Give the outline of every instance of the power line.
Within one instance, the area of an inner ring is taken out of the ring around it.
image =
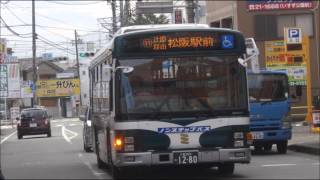
[[[76,55],[74,52],[68,49],[62,48],[59,47],[45,41],[46,40],[38,39],[41,41],[49,45],[50,46],[54,47],[59,50],[69,53],[73,55]]]
[[[41,17],[51,20],[61,23],[65,24],[69,26],[72,24],[70,24],[65,22],[54,18],[43,15],[39,13],[35,13]],[[92,29],[85,28],[85,27],[76,26],[72,25],[75,27],[80,27],[82,29],[86,29],[90,31],[92,31]]]
[[[0,19],[7,29],[13,34],[20,37],[25,38],[30,38],[28,37],[23,37],[23,35],[30,35],[31,33],[24,34],[20,34],[16,32],[12,29],[11,30],[10,26],[8,26],[4,19],[1,17],[0,18]]]
[[[36,24],[35,26],[39,27],[48,28],[56,29],[67,30],[74,31],[74,27],[72,30],[72,28],[68,28],[58,27],[48,26]],[[107,33],[109,32],[96,30],[91,30],[77,29],[77,31],[89,32],[96,33]],[[18,27],[33,26],[30,24],[19,24],[15,25],[8,25],[8,27]],[[0,28],[4,28],[6,27],[2,27]]]
[[[8,6],[7,4],[5,7],[5,8],[20,21],[24,24],[22,25],[15,25],[18,26],[31,26],[31,24],[29,24],[24,21],[13,12]],[[36,13],[38,16],[51,20],[70,26],[71,24],[68,23],[60,20],[58,19],[53,18],[39,13]],[[77,27],[75,28],[79,31],[96,32],[104,32],[102,31],[98,31],[94,30],[84,27],[82,27],[73,25],[71,26]],[[69,28],[64,28],[50,27],[50,28],[54,28],[61,29],[72,30],[73,32],[74,28],[73,29]],[[45,26],[39,25],[35,25],[40,27],[42,27],[40,26],[45,27]],[[46,26],[47,27],[49,28],[49,26]]]
[[[38,39],[46,44],[47,44],[51,46],[58,48],[56,49],[64,50],[69,52],[69,51],[73,52],[70,54],[76,55],[74,51],[66,48],[60,45],[58,45],[51,41],[47,39],[40,35],[38,35],[39,37]]]
[[[26,25],[29,24],[24,21],[13,12],[9,7],[5,5],[4,7],[14,16],[21,22],[25,25]]]
[[[85,3],[81,3],[77,4],[73,3],[72,4],[59,2],[52,1],[48,1],[46,2],[51,3],[63,5],[87,5],[96,4],[104,2],[104,0],[102,0],[98,2]]]

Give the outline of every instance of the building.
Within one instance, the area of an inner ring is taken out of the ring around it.
[[[139,14],[166,14],[170,16],[171,16],[170,21],[170,23],[175,24],[195,23],[197,21],[202,24],[206,22],[206,10],[205,12],[206,1],[196,0],[144,0],[140,1],[137,1],[136,6],[137,9],[136,13]],[[196,13],[196,8],[198,5],[198,20],[195,11]]]
[[[37,72],[38,78],[36,88],[36,95],[38,99],[38,105],[45,106],[48,110],[50,115],[56,118],[63,117],[77,117],[79,112],[80,104],[80,82],[77,76],[77,70],[74,64],[72,65],[66,63],[46,61],[41,58],[36,59]],[[22,81],[32,81],[33,77],[32,58],[28,58],[19,60],[22,74]],[[27,98],[22,98],[21,107],[23,108],[31,106],[31,97]]]
[[[260,67],[265,68],[279,67],[279,60],[285,60],[284,68],[288,71],[290,77],[292,78],[290,84],[290,93],[293,98],[292,116],[298,118],[304,118],[306,114],[307,99],[306,78],[306,61],[310,60],[311,67],[310,70],[312,87],[311,85],[313,103],[316,104],[320,94],[319,53],[320,42],[319,37],[320,32],[319,23],[319,1],[305,0],[279,1],[273,0],[248,0],[244,1],[206,1],[207,15],[207,23],[212,27],[219,27],[235,29],[241,31],[245,37],[254,37],[260,51],[259,59]],[[289,52],[289,48],[285,52],[284,39],[284,28],[293,27],[302,28],[303,42],[301,50],[294,50]],[[292,65],[298,64],[297,67],[287,65],[292,61]],[[297,96],[298,92],[302,92],[302,97]]]

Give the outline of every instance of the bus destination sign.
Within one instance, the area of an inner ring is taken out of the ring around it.
[[[216,47],[218,42],[219,43],[217,39],[211,36],[199,36],[185,37],[187,36],[179,37],[172,37],[164,35],[160,35],[149,38],[146,38],[142,39],[141,43],[143,48],[151,49],[155,51],[158,51],[172,49],[177,48],[175,49],[195,48],[209,48]]]
[[[235,39],[233,34],[222,34],[202,32],[189,32],[187,33],[178,33],[158,34],[140,37],[128,37],[123,45],[123,51],[131,53],[146,52],[165,52],[188,51],[192,51],[215,50],[229,50],[235,48]]]

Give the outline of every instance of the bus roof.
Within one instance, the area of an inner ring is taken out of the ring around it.
[[[138,25],[123,27],[119,29],[115,35],[120,35],[128,32],[144,30],[155,29],[167,29],[184,28],[208,28],[210,27],[206,24],[152,24],[148,25]]]

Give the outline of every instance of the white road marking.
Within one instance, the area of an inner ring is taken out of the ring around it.
[[[7,136],[2,140],[1,140],[0,144],[4,143],[4,142],[10,138],[12,136],[18,132],[16,131],[14,131],[14,132]]]
[[[8,125],[6,126],[1,126],[0,128],[3,129],[9,129],[16,128],[11,126],[13,125]]]
[[[262,165],[262,167],[273,167],[286,166],[294,166],[297,164],[265,164],[267,165]]]
[[[66,128],[64,127],[66,126],[62,126],[61,131],[62,129],[62,135],[67,142],[71,144],[72,144],[71,139],[72,139],[78,135],[78,133],[72,131]],[[73,135],[69,137],[67,134],[68,133]]]
[[[78,119],[63,119],[61,120],[51,120],[52,123],[57,123],[70,122],[82,122]]]
[[[320,165],[320,163],[318,161],[317,163],[313,163],[312,165]]]
[[[105,174],[106,173],[97,172],[92,166],[89,162],[84,160],[82,153],[78,153],[78,156],[81,160],[90,170],[95,176],[100,176]],[[99,179],[103,179],[103,177],[99,177]]]

